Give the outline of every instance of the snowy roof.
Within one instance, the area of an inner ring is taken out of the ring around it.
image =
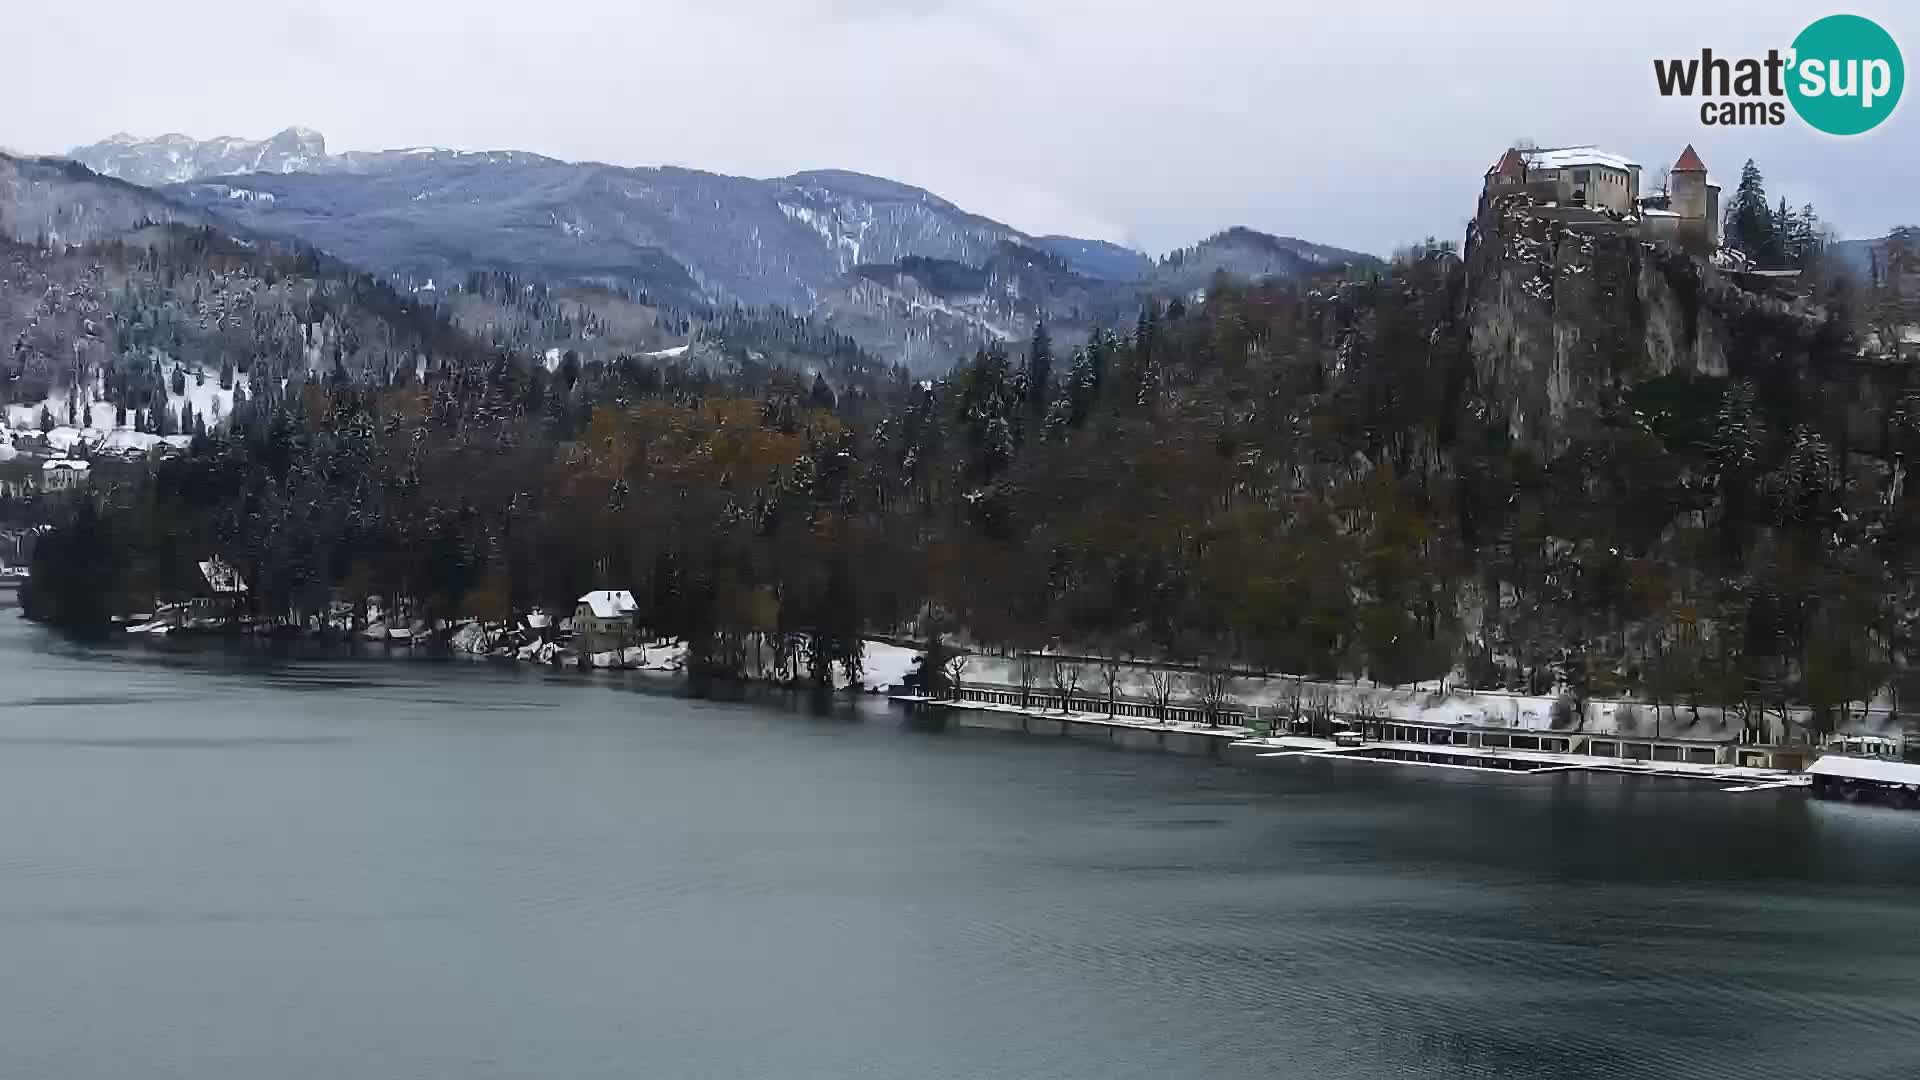
[[[1624,156],[1601,150],[1594,145],[1532,150],[1526,152],[1528,167],[1532,169],[1556,169],[1574,167],[1599,166],[1626,171],[1640,169],[1638,163]]]
[[[621,590],[600,590],[588,593],[579,598],[579,603],[588,605],[596,618],[608,619],[635,614],[638,609],[631,591]]]
[[[86,440],[86,433],[75,427],[62,425],[52,429],[45,434],[47,445],[56,450],[67,451]]]
[[[1645,207],[1638,212],[1644,217],[1677,218],[1681,216],[1678,212],[1670,210],[1657,208]]]
[[[84,472],[90,470],[90,465],[86,460],[66,459],[53,459],[45,462],[42,467],[44,471],[77,471]]]
[[[1820,758],[1806,770],[1811,775],[1875,781],[1882,783],[1920,785],[1920,765],[1879,759],[1828,755]]]
[[[216,557],[196,563],[199,571],[211,590],[216,593],[236,594],[247,592],[247,584],[235,568]]]

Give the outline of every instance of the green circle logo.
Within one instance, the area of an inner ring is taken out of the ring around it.
[[[1873,21],[1856,15],[1834,15],[1817,20],[1801,32],[1793,42],[1793,66],[1787,92],[1795,111],[1813,128],[1832,135],[1855,135],[1874,129],[1896,109],[1904,83],[1904,70],[1900,51],[1890,34]]]

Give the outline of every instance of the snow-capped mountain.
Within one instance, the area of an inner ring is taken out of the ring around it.
[[[90,145],[75,148],[66,155],[100,174],[147,186],[189,181],[203,176],[245,173],[284,173],[313,170],[331,162],[321,133],[302,127],[291,127],[261,141],[227,136],[200,141],[178,132],[147,139],[123,133]]]

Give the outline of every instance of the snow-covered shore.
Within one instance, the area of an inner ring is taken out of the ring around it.
[[[1221,703],[1223,711],[1250,723],[1255,714],[1277,718],[1317,712],[1345,719],[1373,719],[1540,732],[1577,730],[1585,734],[1723,741],[1738,738],[1750,721],[1765,728],[1769,736],[1782,741],[1791,729],[1809,724],[1807,709],[1794,707],[1749,717],[1734,709],[1714,705],[1590,698],[1576,716],[1570,703],[1556,696],[1464,688],[1452,683],[1432,682],[1389,687],[1365,681],[1332,682],[1286,675],[1252,673],[1229,676]],[[1061,677],[1072,686],[1075,701],[1106,699],[1106,666],[1097,658],[968,656],[960,678],[966,685],[1018,692],[1024,680],[1033,696],[1059,698],[1054,667],[1062,664],[1074,669]],[[1127,660],[1116,664],[1115,698],[1137,704],[1154,702],[1162,692],[1155,679],[1171,684],[1168,704],[1185,709],[1200,708],[1199,672]],[[1896,736],[1904,721],[1884,702],[1857,702],[1835,726],[1843,734]]]
[[[448,646],[456,652],[476,656],[489,656],[529,663],[597,669],[678,672],[686,670],[687,643],[673,638],[619,649],[580,654],[571,645],[530,632],[530,628],[511,629],[466,622],[449,635]],[[868,693],[883,693],[901,687],[920,661],[921,652],[870,638],[863,641],[862,667],[858,689]],[[751,681],[782,681],[767,661],[763,651],[749,651],[747,665],[741,676]],[[835,688],[840,691],[854,688],[854,683],[836,671]]]

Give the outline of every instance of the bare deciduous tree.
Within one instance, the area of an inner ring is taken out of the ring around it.
[[[1218,726],[1222,721],[1225,706],[1231,702],[1235,677],[1225,665],[1205,664],[1200,671],[1188,675],[1189,686],[1194,698],[1200,703],[1203,720],[1208,726]]]
[[[1052,663],[1051,672],[1051,680],[1054,688],[1060,699],[1059,704],[1061,712],[1070,712],[1073,697],[1077,694],[1083,672],[1080,664],[1074,661],[1062,658],[1055,658]]]
[[[1155,667],[1148,670],[1151,687],[1151,695],[1156,717],[1164,724],[1169,721],[1168,710],[1171,698],[1177,685],[1177,678],[1174,672],[1163,668]]]
[[[1034,687],[1040,680],[1044,658],[1039,654],[1028,652],[1022,652],[1016,661],[1016,675],[1019,683],[1020,695],[1020,707],[1027,708],[1031,706],[1032,692]]]
[[[970,662],[970,656],[963,652],[956,652],[944,662],[943,671],[953,700],[959,700],[962,695],[962,677]]]
[[[1117,697],[1117,689],[1122,669],[1121,661],[1113,656],[1100,660],[1099,671],[1105,691],[1107,717],[1112,718],[1115,713]]]

